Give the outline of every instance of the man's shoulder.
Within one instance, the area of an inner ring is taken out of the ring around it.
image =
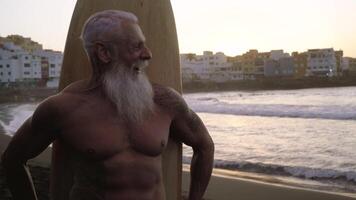
[[[173,97],[180,98],[181,98],[180,92],[179,94],[176,90],[173,89],[173,88],[161,85],[156,83],[152,83],[152,87],[154,92],[154,95],[169,95]]]
[[[83,81],[79,81],[71,84],[55,95],[51,96],[47,98],[39,104],[38,108],[44,107],[45,108],[49,111],[55,112],[58,113],[62,113],[70,110],[78,106],[78,104],[82,104],[85,100],[85,95],[83,95],[84,83]]]
[[[154,93],[154,102],[158,105],[175,113],[180,112],[184,112],[188,110],[188,107],[185,101],[182,96],[182,95],[172,88],[164,86],[157,84],[152,84]]]
[[[89,81],[87,80],[81,80],[74,82],[65,87],[60,93],[61,94],[72,94],[76,95],[83,93],[83,91],[87,90],[87,85],[88,87]]]

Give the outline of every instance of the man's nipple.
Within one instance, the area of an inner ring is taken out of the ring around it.
[[[162,139],[161,144],[161,148],[164,148],[166,144],[164,139],[163,141]]]
[[[87,149],[86,153],[89,155],[94,155],[95,154],[95,150],[91,148]]]

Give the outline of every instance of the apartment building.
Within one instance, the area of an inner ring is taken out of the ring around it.
[[[213,52],[209,51],[204,51],[203,55],[189,54],[181,54],[180,56],[182,71],[182,81],[185,82],[195,81],[206,82],[212,81],[213,82],[224,82],[233,80],[238,79],[242,79],[239,73],[235,71],[234,72],[233,63],[229,62],[227,56],[220,52],[214,54]]]
[[[57,87],[59,83],[60,76],[62,65],[63,59],[63,55],[62,53],[58,51],[48,50],[38,50],[33,52],[33,54],[41,58],[42,68],[42,79],[45,80],[47,87]]]
[[[337,76],[342,76],[342,72],[343,52],[342,50],[338,50],[340,51],[335,51],[336,66]]]
[[[307,58],[308,64],[306,72],[306,76],[308,76],[333,77],[338,75],[337,60],[335,52],[333,48],[327,48],[325,49],[311,49],[307,51]]]
[[[0,84],[7,85],[16,83],[29,84],[38,84],[42,82],[44,86],[45,85],[49,86],[52,84],[54,88],[58,85],[60,73],[61,65],[63,57],[62,53],[54,51],[48,50],[39,50],[37,49],[30,53],[31,52],[26,51],[21,47],[11,42],[4,42],[0,47]]]
[[[356,76],[356,58],[350,58],[349,61],[349,66],[348,70],[350,74],[350,75],[355,76]]]
[[[301,78],[305,77],[306,72],[308,63],[308,61],[307,60],[308,56],[304,51],[303,53],[293,52],[292,55],[294,62],[294,77],[297,78]]]
[[[277,60],[273,59],[269,59],[265,60],[264,67],[264,76],[267,77],[292,77],[294,74],[294,61],[293,57],[281,57]]]

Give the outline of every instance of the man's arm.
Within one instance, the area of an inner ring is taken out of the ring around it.
[[[173,98],[175,102],[169,104],[174,107],[175,112],[173,121],[171,127],[171,133],[173,138],[186,144],[193,148],[193,157],[191,163],[191,178],[189,196],[189,200],[201,200],[209,182],[212,171],[213,166],[214,154],[214,144],[206,128],[201,120],[196,113],[189,109],[184,100],[180,95],[177,94],[173,96],[169,94],[171,102]]]
[[[49,99],[38,106],[32,117],[26,120],[22,126],[17,131],[2,156],[1,162],[5,171],[5,175],[14,200],[33,200],[37,199],[36,194],[29,171],[26,166],[26,161],[38,155],[47,148],[50,143],[55,139],[57,130],[55,124],[56,118],[53,107]]]

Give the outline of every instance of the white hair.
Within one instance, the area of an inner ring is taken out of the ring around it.
[[[147,77],[143,71],[138,73],[137,71],[124,65],[119,62],[117,62],[114,67],[104,73],[103,80],[103,84],[105,92],[107,96],[116,107],[119,118],[130,125],[134,125],[141,124],[145,120],[152,114],[154,109],[153,92],[152,86]],[[147,61],[139,61],[134,66],[140,69],[140,71],[147,67],[148,63]]]
[[[85,23],[83,27],[82,32],[80,37],[82,40],[84,48],[90,59],[94,58],[91,51],[91,48],[95,42],[99,41],[100,42],[111,42],[116,38],[108,38],[109,34],[115,32],[119,37],[122,36],[122,29],[120,29],[122,22],[138,23],[137,17],[133,14],[129,12],[122,11],[116,10],[106,10],[104,11],[98,12],[89,17]],[[118,29],[120,31],[117,33]]]
[[[83,41],[85,47],[95,41],[103,41],[108,40],[107,35],[107,33],[111,33],[114,29],[116,29],[121,26],[122,21],[127,21],[133,23],[138,23],[138,21],[137,17],[133,14],[129,12],[122,11],[116,10],[106,10],[104,11],[98,12],[88,18],[84,25],[82,30],[81,37]]]

